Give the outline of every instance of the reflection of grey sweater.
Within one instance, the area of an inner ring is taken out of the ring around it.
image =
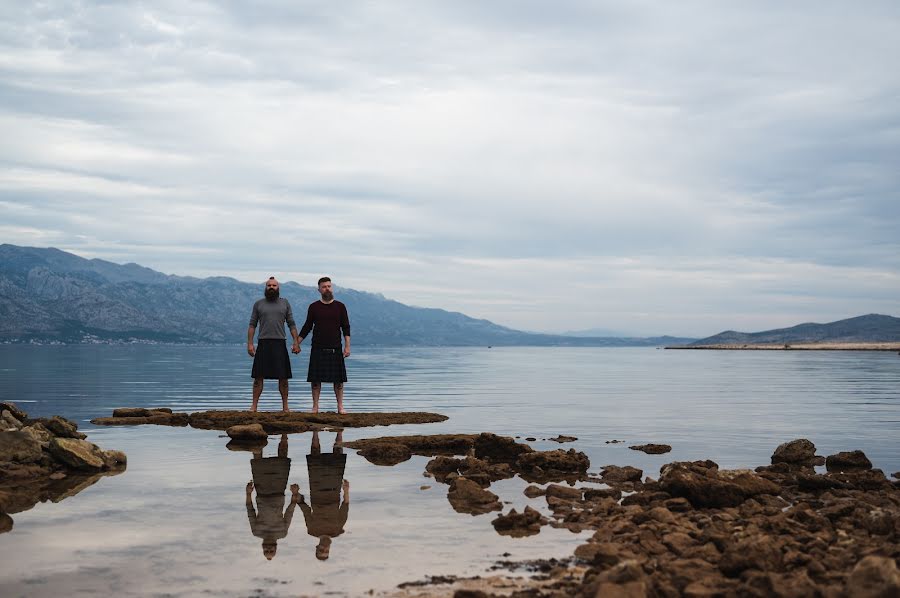
[[[249,323],[250,327],[256,328],[259,322],[258,340],[269,339],[285,340],[284,326],[286,322],[290,330],[297,330],[290,305],[286,299],[282,298],[272,301],[263,298],[254,303]]]

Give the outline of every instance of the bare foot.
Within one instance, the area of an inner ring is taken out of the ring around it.
[[[346,409],[342,409],[337,412],[342,415],[343,415],[348,413]]]
[[[285,413],[290,413],[290,409],[284,409],[280,412]]]

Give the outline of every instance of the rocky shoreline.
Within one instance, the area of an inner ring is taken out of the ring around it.
[[[77,423],[59,416],[48,418],[31,418],[12,402],[0,402],[0,533],[11,531],[13,524],[12,515],[29,509],[39,502],[57,502],[76,494],[105,476],[119,474],[126,468],[127,458],[121,451],[105,450],[86,440],[86,435],[78,431]]]
[[[799,342],[797,343],[725,344],[681,345],[663,347],[667,349],[703,350],[783,350],[787,351],[796,350],[810,351],[815,350],[838,351],[889,351],[900,352],[900,342]]]
[[[711,596],[874,597],[900,596],[900,481],[891,481],[858,450],[817,457],[813,443],[802,438],[777,447],[769,463],[752,470],[722,470],[711,460],[663,464],[658,479],[646,477],[641,469],[609,465],[590,475],[588,456],[576,451],[536,451],[511,439],[489,434],[377,438],[345,443],[374,463],[386,464],[383,455],[436,454],[427,464],[425,474],[448,487],[448,500],[456,512],[478,515],[499,511],[490,522],[499,534],[520,537],[537,534],[545,525],[577,531],[593,530],[591,540],[575,549],[571,562],[545,562],[544,571],[528,579],[500,575],[462,579],[435,576],[421,582],[403,584],[393,596],[476,598],[491,596],[536,597],[640,597]],[[524,490],[527,497],[546,500],[549,518],[533,507],[503,513],[499,497],[488,489],[492,482],[517,475],[535,483]],[[602,481],[604,488],[584,486],[583,482]],[[825,464],[824,474],[815,470]]]

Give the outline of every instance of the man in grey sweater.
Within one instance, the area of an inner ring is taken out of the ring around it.
[[[293,341],[292,352],[297,355],[300,351],[300,341],[289,301],[280,297],[280,285],[274,277],[270,277],[265,286],[265,297],[254,303],[250,319],[247,340],[247,353],[254,358],[251,376],[253,380],[253,397],[251,411],[257,411],[259,398],[262,392],[265,379],[277,379],[282,400],[284,412],[288,412],[288,380],[292,375],[289,356],[287,352],[284,325],[288,325]],[[259,334],[257,348],[252,345],[257,326],[259,324]]]

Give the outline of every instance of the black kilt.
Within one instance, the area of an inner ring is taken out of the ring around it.
[[[342,349],[325,349],[312,347],[310,351],[310,357],[307,382],[318,383],[324,382],[333,383],[342,383],[347,382],[347,376]]]
[[[292,379],[292,373],[289,355],[287,349],[285,339],[260,339],[258,342],[252,368],[251,377],[255,379],[261,378],[268,379]]]

